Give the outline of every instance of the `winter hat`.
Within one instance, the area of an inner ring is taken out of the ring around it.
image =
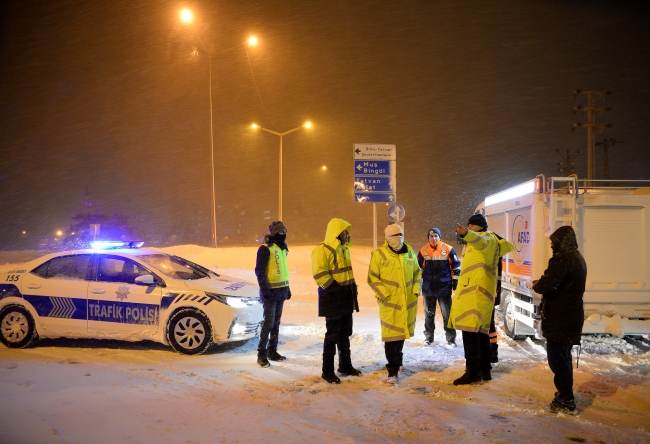
[[[403,236],[403,231],[401,226],[397,224],[390,224],[392,225],[388,225],[385,229],[385,236],[387,240],[390,236],[397,234],[402,234]]]
[[[427,233],[427,239],[429,235],[432,232],[436,234],[442,239],[441,232],[438,228],[431,228]]]
[[[485,229],[489,228],[488,227],[488,224],[486,219],[485,218],[482,214],[473,214],[469,219],[468,223],[471,224],[479,226]]]
[[[276,235],[282,231],[286,231],[286,228],[284,224],[280,221],[274,221],[269,227],[269,231],[272,237]]]

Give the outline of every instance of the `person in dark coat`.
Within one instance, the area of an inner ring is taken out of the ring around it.
[[[258,248],[255,271],[260,291],[260,298],[263,304],[264,311],[258,346],[258,356],[257,363],[262,367],[270,367],[269,360],[276,361],[283,361],[287,358],[277,352],[279,332],[284,301],[291,298],[291,292],[289,286],[289,273],[287,263],[288,247],[286,241],[287,229],[281,221],[275,221],[269,227],[269,233],[264,236],[264,243]]]
[[[318,317],[325,317],[326,329],[323,346],[322,378],[329,383],[338,384],[342,381],[334,372],[334,359],[338,349],[339,361],[338,372],[342,375],[361,376],[362,372],[353,367],[351,359],[350,337],[353,333],[353,319],[352,314],[354,310],[359,311],[357,286],[354,277],[349,249],[351,224],[342,219],[333,217],[328,224],[324,242],[318,245],[311,253],[313,279],[318,286]]]
[[[554,374],[554,381],[557,391],[553,400],[546,410],[553,413],[575,414],[577,411],[573,391],[572,346],[580,344],[584,318],[583,297],[586,283],[587,269],[586,263],[578,248],[575,232],[569,225],[558,228],[550,237],[553,253],[546,270],[541,278],[533,282],[533,290],[543,295],[541,304],[542,334],[547,339],[547,354],[549,366]]]

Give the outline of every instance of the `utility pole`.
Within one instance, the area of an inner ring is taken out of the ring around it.
[[[574,106],[574,116],[576,111],[587,111],[587,123],[577,122],[579,123],[574,123],[572,131],[576,128],[587,128],[588,132],[588,172],[587,177],[589,185],[593,186],[592,182],[595,178],[594,134],[594,128],[604,129],[605,128],[611,128],[612,124],[595,124],[593,114],[595,110],[601,113],[601,114],[606,111],[612,111],[613,107],[594,107],[594,98],[595,94],[599,99],[604,99],[604,95],[611,95],[613,91],[608,91],[604,93],[596,91],[585,91],[581,89],[574,90],[574,100],[578,94],[586,95],[588,99],[588,103],[586,107],[581,105]]]
[[[555,152],[563,158],[564,162],[558,162],[558,172],[562,173],[564,176],[568,176],[571,174],[575,174],[575,164],[571,161],[578,156],[580,151],[578,150],[575,155],[571,155],[569,150],[567,150],[565,155],[560,154],[560,150],[558,148]]]
[[[607,180],[609,179],[608,156],[608,150],[610,146],[613,147],[617,143],[625,143],[622,141],[617,141],[613,137],[609,139],[605,139],[601,142],[596,142],[595,145],[602,147],[602,177],[606,182],[603,184],[608,187],[609,183]]]

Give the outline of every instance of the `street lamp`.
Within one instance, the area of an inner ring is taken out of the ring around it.
[[[209,60],[209,97],[210,119],[210,139],[211,161],[211,182],[212,228],[212,239],[213,247],[218,248],[216,225],[216,206],[215,183],[214,152],[213,119],[212,90],[212,55],[207,50],[200,36],[197,31],[194,31],[201,44],[202,47]],[[193,13],[187,9],[181,10],[181,20],[191,25],[193,21]],[[248,45],[249,47],[258,43],[256,37],[250,37],[247,43],[242,44],[229,49],[241,46]],[[198,51],[195,49],[193,54],[198,55]]]
[[[280,137],[279,166],[279,199],[278,220],[282,221],[282,175],[283,177],[282,168],[283,163],[282,160],[283,136],[287,135],[303,128],[309,128],[312,126],[311,122],[307,122],[299,127],[294,128],[290,130],[281,133],[275,131],[264,128],[255,124],[252,125],[252,128],[258,130],[262,130]]]

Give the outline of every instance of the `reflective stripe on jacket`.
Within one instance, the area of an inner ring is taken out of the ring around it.
[[[287,263],[287,258],[288,250],[284,250],[274,244],[268,245],[269,244],[264,244],[270,251],[270,256],[267,267],[266,273],[270,289],[284,287],[289,285],[289,273]]]
[[[408,252],[398,254],[391,249],[386,241],[381,247],[372,251],[368,274],[368,283],[375,293],[379,306],[379,312],[381,324],[382,340],[388,342],[408,339],[414,335],[418,302],[417,296],[421,290],[422,272],[418,264],[416,255],[411,247],[405,244]]]
[[[500,257],[514,250],[513,246],[504,239],[499,240],[495,234],[490,231],[476,232],[469,230],[464,239],[468,243],[462,263],[462,268],[457,289],[453,298],[448,327],[460,330],[488,334],[494,303],[497,284],[498,262]]]

